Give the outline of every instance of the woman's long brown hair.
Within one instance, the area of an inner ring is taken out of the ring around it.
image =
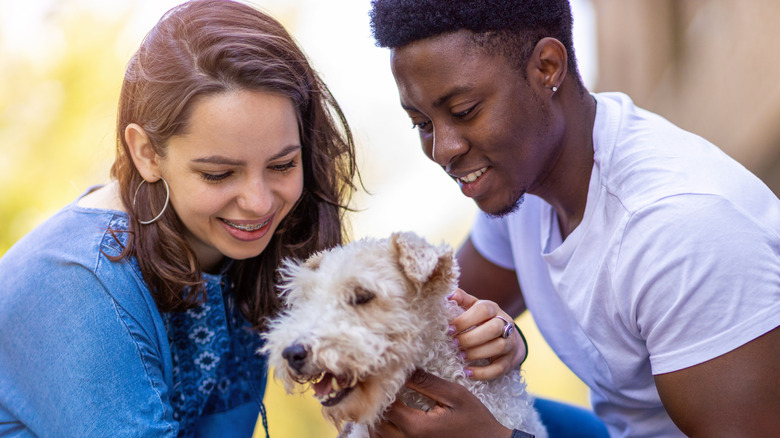
[[[233,282],[236,300],[242,312],[255,327],[263,328],[265,317],[275,314],[280,305],[276,291],[276,268],[284,257],[305,258],[315,252],[341,243],[345,237],[344,218],[357,174],[353,140],[350,129],[338,104],[287,31],[273,18],[245,4],[222,0],[195,0],[170,9],[147,35],[127,66],[119,103],[117,126],[117,155],[110,174],[119,182],[122,201],[129,215],[129,237],[123,251],[115,260],[135,256],[160,311],[175,311],[190,308],[205,299],[201,268],[192,249],[185,240],[186,228],[170,206],[160,219],[147,226],[137,222],[154,217],[162,206],[166,196],[163,184],[141,184],[142,179],[131,158],[123,134],[129,123],[136,123],[144,129],[158,155],[165,156],[167,142],[173,136],[186,133],[193,104],[201,97],[238,89],[257,90],[281,94],[291,99],[296,109],[303,150],[304,189],[299,202],[282,222],[265,250],[254,258],[233,261],[226,276]]]

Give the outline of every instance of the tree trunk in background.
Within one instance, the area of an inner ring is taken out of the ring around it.
[[[598,80],[594,91],[623,91],[630,95],[639,106],[660,114],[685,129],[707,138],[766,182],[776,194],[780,194],[780,42],[780,0],[591,0],[595,11],[598,47]]]

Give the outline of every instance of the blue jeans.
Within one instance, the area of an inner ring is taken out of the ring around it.
[[[535,407],[539,413],[542,421],[549,433],[549,438],[610,438],[605,425],[592,411],[576,406],[541,398],[535,399]]]

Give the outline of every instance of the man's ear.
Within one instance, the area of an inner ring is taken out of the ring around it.
[[[540,40],[536,45],[527,65],[527,75],[534,85],[538,84],[541,88],[549,90],[557,89],[564,80],[567,73],[568,65],[568,60],[566,48],[558,39],[547,37]]]
[[[139,124],[131,123],[125,128],[124,137],[129,149],[130,154],[136,168],[139,172],[142,178],[150,183],[158,180],[161,174],[160,169],[159,156],[155,151],[153,146],[148,136],[143,128]]]

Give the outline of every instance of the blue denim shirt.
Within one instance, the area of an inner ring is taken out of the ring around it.
[[[23,238],[0,259],[0,436],[80,437],[95,436],[127,437],[150,436],[251,437],[262,403],[267,371],[265,358],[255,354],[260,341],[258,334],[245,330],[247,323],[233,305],[229,289],[223,294],[223,277],[205,275],[209,299],[204,305],[186,312],[160,314],[134,259],[111,262],[104,253],[116,256],[121,249],[108,229],[126,229],[127,216],[120,212],[78,207],[74,201]]]

